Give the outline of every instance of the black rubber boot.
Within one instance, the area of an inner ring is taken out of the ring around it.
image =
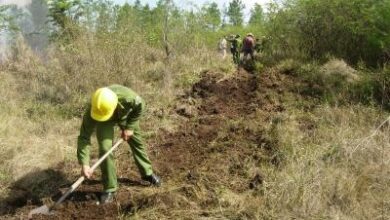
[[[161,186],[161,181],[160,177],[156,176],[158,175],[153,174],[152,175],[143,177],[142,179],[145,181],[149,182],[152,186],[156,186],[157,187]]]

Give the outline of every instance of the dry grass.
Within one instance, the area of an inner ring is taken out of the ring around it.
[[[40,59],[34,55],[21,39],[14,46],[14,58],[2,65],[0,75],[1,82],[0,91],[2,95],[0,99],[0,121],[2,125],[0,129],[1,160],[0,165],[0,189],[5,189],[9,184],[31,172],[51,167],[65,160],[75,163],[76,139],[80,122],[80,117],[92,91],[99,87],[115,83],[123,84],[132,88],[144,97],[148,105],[147,121],[146,126],[153,128],[152,133],[165,126],[169,130],[174,126],[168,116],[169,112],[166,107],[173,105],[174,99],[182,93],[182,89],[188,87],[197,80],[201,72],[209,68],[224,68],[227,72],[233,70],[233,66],[223,64],[214,53],[210,53],[206,48],[196,51],[187,51],[198,56],[187,56],[177,55],[170,60],[166,60],[162,51],[148,47],[142,42],[134,42],[124,47],[118,39],[105,39],[101,40],[84,37],[65,48],[50,47],[45,61]]]
[[[321,65],[320,72],[321,72],[326,75],[338,75],[342,77],[346,81],[350,83],[355,81],[359,79],[358,74],[357,76],[357,71],[347,64],[344,60],[334,59],[330,59],[329,61],[322,66]]]
[[[2,84],[1,89],[2,97],[0,101],[0,110],[2,113],[0,117],[0,122],[2,125],[0,130],[1,142],[1,160],[0,164],[1,168],[0,189],[4,189],[13,182],[34,171],[46,169],[54,166],[64,160],[68,151],[73,151],[74,131],[79,122],[75,120],[63,120],[54,114],[54,111],[50,105],[40,106],[28,98],[29,92],[21,89],[21,81],[10,72],[1,71],[0,74]]]
[[[389,123],[375,136],[368,140],[364,139],[386,118],[384,114],[376,110],[359,106],[334,108],[323,106],[311,113],[296,111],[290,112],[278,128],[281,138],[282,150],[286,157],[285,164],[281,170],[267,169],[266,176],[270,177],[264,187],[264,201],[266,209],[262,212],[265,216],[278,219],[288,219],[292,218],[305,219],[388,219],[390,214],[389,209],[390,184],[389,171],[390,152],[389,128]]]
[[[221,178],[215,171],[226,172],[227,167],[217,165],[211,170],[199,170],[200,179],[198,185],[184,185],[180,182],[168,182],[162,190],[146,189],[135,202],[144,206],[141,210],[132,210],[131,215],[122,215],[123,219],[159,219],[163,218],[186,219],[196,218],[203,219],[390,219],[390,213],[390,137],[390,125],[386,124],[373,138],[365,139],[387,116],[383,111],[359,105],[339,107],[317,106],[309,111],[299,107],[294,99],[286,102],[288,111],[273,116],[269,124],[258,125],[258,121],[264,121],[264,115],[259,115],[257,120],[245,121],[239,118],[228,123],[254,130],[266,130],[270,139],[278,145],[276,150],[281,159],[281,164],[277,165],[267,162],[259,164],[250,161],[243,167],[250,176],[260,171],[264,177],[264,183],[254,190],[243,192],[232,190],[229,186],[236,184],[238,180],[214,187],[212,181]],[[2,67],[0,74],[0,125],[0,147],[1,151],[0,166],[0,193],[6,195],[8,186],[29,173],[51,167],[63,161],[76,165],[75,148],[81,113],[90,93],[98,87],[113,83],[120,83],[131,87],[145,98],[149,106],[144,125],[150,129],[149,137],[153,137],[162,128],[169,131],[175,131],[176,122],[170,111],[175,104],[175,98],[197,81],[202,71],[209,69],[219,69],[229,74],[234,71],[234,67],[221,60],[213,53],[205,49],[190,51],[186,54],[177,54],[168,62],[160,50],[151,48],[140,42],[133,42],[125,45],[117,39],[91,39],[83,37],[67,48],[51,48],[48,59],[43,62],[31,55],[26,47],[20,44],[18,58]],[[324,71],[333,71],[333,64],[323,66]],[[294,65],[287,62],[286,69],[297,69]],[[222,180],[231,178],[223,175]]]

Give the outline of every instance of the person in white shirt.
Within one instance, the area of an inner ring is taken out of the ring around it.
[[[226,37],[222,37],[219,42],[219,51],[222,57],[222,59],[225,59],[226,56],[227,42],[225,38]]]

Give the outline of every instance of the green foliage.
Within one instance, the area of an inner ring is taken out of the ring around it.
[[[262,56],[267,64],[274,64],[281,60],[292,58],[298,60],[309,61],[314,59],[324,61],[330,56],[341,58],[352,64],[356,64],[361,61],[373,66],[387,62],[390,58],[390,0],[377,1],[371,0],[353,0],[349,1],[337,0],[322,1],[318,0],[306,0],[276,1],[270,4],[265,12],[260,4],[256,3],[251,10],[251,14],[248,25],[243,25],[243,10],[245,6],[241,0],[231,0],[222,15],[215,2],[208,3],[199,8],[195,7],[191,10],[185,10],[178,7],[170,0],[159,0],[154,8],[144,5],[138,0],[132,4],[116,5],[110,0],[65,0],[51,1],[33,0],[31,5],[27,7],[31,14],[31,21],[23,25],[33,24],[34,28],[31,33],[51,31],[54,42],[70,43],[74,38],[95,35],[98,39],[117,38],[123,46],[132,42],[141,41],[146,41],[149,46],[166,50],[167,54],[181,53],[193,48],[198,48],[206,47],[214,49],[221,36],[240,33],[242,35],[248,32],[254,33],[256,37],[266,35],[261,40],[263,49]],[[0,6],[0,29],[18,29],[15,23],[16,9],[9,6]],[[47,13],[51,23],[44,28],[42,24],[44,17],[37,15]],[[221,16],[228,16],[231,25],[222,25]]]
[[[241,26],[243,23],[243,10],[245,7],[241,0],[231,0],[233,1],[229,2],[229,6],[227,12],[227,16],[229,17],[230,23],[234,26]]]
[[[213,2],[214,3],[202,5],[204,6],[202,7],[201,11],[203,12],[203,18],[205,22],[206,28],[209,28],[214,31],[220,26],[221,22],[221,14],[218,8],[218,7],[217,3]]]
[[[347,82],[343,76],[343,74],[337,73],[334,74],[323,71],[321,71],[321,66],[315,63],[309,63],[311,64],[302,65],[302,67],[297,70],[297,76],[303,79],[305,83],[301,85],[298,89],[302,94],[314,97],[331,104],[339,104],[338,101],[346,101],[345,96],[351,85],[351,83]]]
[[[265,17],[262,6],[260,4],[256,3],[255,2],[254,8],[251,9],[251,16],[249,20],[249,24],[252,25],[263,25]]]
[[[372,66],[382,63],[389,59],[390,35],[389,36],[390,18],[390,1],[356,0],[347,1],[339,0],[331,0],[327,1],[315,0],[310,1],[304,0],[285,1],[284,8],[274,4],[270,6],[268,20],[269,18],[268,27],[269,33],[274,41],[274,45],[278,45],[276,50],[282,50],[279,48],[285,48],[285,53],[296,56],[305,55],[310,58],[322,59],[329,54],[344,59],[350,63],[355,64],[362,60]]]
[[[267,10],[268,12],[266,18],[265,26],[265,30],[267,37],[265,48],[266,59],[271,61],[270,64],[275,64],[275,61],[287,59],[291,58],[296,59],[302,59],[303,54],[297,44],[298,37],[297,32],[291,23],[294,15],[290,12],[292,11],[287,9],[275,3],[269,3]]]
[[[55,38],[65,39],[68,43],[73,38],[77,37],[78,33],[76,28],[78,20],[83,14],[83,5],[80,0],[58,0],[56,1],[48,1],[49,13],[48,15],[51,21],[57,29],[57,30],[52,33],[52,36]]]
[[[19,28],[16,23],[17,18],[21,16],[22,14],[23,13],[19,10],[17,8],[15,5],[0,5],[0,34],[4,31],[9,31],[14,32],[19,30]]]
[[[371,84],[373,90],[373,94],[376,100],[379,104],[383,106],[387,109],[390,109],[390,70],[389,66],[385,66],[382,70],[378,72],[373,74],[372,79],[373,82]]]
[[[354,104],[358,103],[368,105],[377,105],[390,110],[390,98],[389,94],[390,78],[389,70],[387,67],[374,71],[367,69],[361,69],[357,70],[353,69],[340,60],[329,60],[325,65],[320,65],[317,63],[310,63],[303,65],[297,63],[292,60],[284,60],[278,66],[279,70],[287,74],[291,74],[300,77],[304,82],[303,84],[297,85],[296,90],[303,95],[309,96],[333,105]]]
[[[261,73],[264,69],[264,65],[260,62],[254,62],[254,71],[258,73]]]
[[[302,64],[299,62],[293,59],[287,59],[279,62],[276,66],[277,70],[282,73],[285,74],[289,75],[290,74],[295,74],[299,69]]]

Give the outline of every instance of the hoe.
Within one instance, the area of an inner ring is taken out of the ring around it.
[[[81,176],[77,181],[73,183],[69,189],[62,195],[60,199],[59,199],[54,203],[55,204],[50,206],[44,205],[35,209],[31,210],[28,215],[28,219],[32,219],[33,215],[38,214],[47,214],[45,215],[53,214],[53,209],[61,203],[85,180],[85,176]],[[122,138],[115,143],[113,147],[100,158],[99,159],[91,168],[91,172],[93,172],[108,156],[110,154],[123,142]]]

